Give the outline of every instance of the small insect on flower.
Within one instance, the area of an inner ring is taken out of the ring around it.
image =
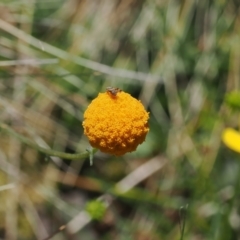
[[[107,87],[106,89],[107,93],[109,93],[113,96],[115,97],[119,91],[120,93],[121,91],[121,89],[112,87]]]

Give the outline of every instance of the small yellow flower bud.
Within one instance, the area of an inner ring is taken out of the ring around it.
[[[227,128],[223,131],[222,136],[222,140],[226,146],[232,150],[236,151],[236,152],[240,153],[240,133],[237,131],[231,128]]]

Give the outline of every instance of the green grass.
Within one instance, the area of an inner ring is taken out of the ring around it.
[[[17,1],[0,2],[0,121],[42,147],[68,153],[84,152],[89,145],[82,128],[83,113],[91,101],[108,86],[119,87],[141,101],[150,113],[150,131],[145,142],[134,152],[117,158],[97,151],[91,167],[88,158],[84,161],[72,161],[54,157],[49,157],[29,147],[13,136],[1,130],[0,147],[0,239],[65,239],[168,240],[183,239],[232,240],[240,238],[239,203],[240,156],[223,146],[221,139],[222,130],[226,127],[239,128],[238,107],[233,111],[227,104],[232,101],[238,106],[237,97],[230,99],[231,93],[239,91],[240,83],[239,71],[240,43],[239,1],[169,1],[100,1],[96,2],[71,0]],[[107,211],[101,220],[93,220],[85,211],[87,204],[101,199]]]

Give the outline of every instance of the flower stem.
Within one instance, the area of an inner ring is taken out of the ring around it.
[[[184,233],[186,220],[186,216],[188,207],[188,203],[186,206],[182,206],[179,211],[180,219],[180,233],[181,235],[180,240],[183,240],[184,238]]]
[[[16,132],[11,128],[5,124],[1,123],[0,124],[0,129],[6,132],[12,136],[13,136],[19,140],[23,143],[27,145],[32,148],[36,149],[38,151],[47,155],[59,157],[65,159],[74,160],[83,159],[89,157],[89,156],[97,151],[97,149],[93,149],[91,152],[87,150],[85,151],[86,152],[73,154],[61,152],[50,149],[47,149],[39,146],[33,142],[29,139],[21,135]]]

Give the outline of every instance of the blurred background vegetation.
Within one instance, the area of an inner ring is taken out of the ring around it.
[[[239,128],[239,114],[228,107],[224,101],[226,93],[240,90],[240,20],[238,0],[195,0],[102,0],[98,1],[62,0],[0,0],[0,121],[43,147],[69,153],[82,152],[89,146],[81,125],[84,111],[93,98],[110,86],[118,87],[141,100],[150,113],[150,131],[145,142],[134,152],[118,158],[98,152],[94,157],[94,163],[91,167],[88,160],[72,161],[46,156],[23,144],[17,139],[2,130],[0,142],[0,239],[52,239],[151,240],[166,239],[217,240],[240,239],[240,156],[224,147],[221,141],[221,132],[227,126]],[[184,236],[180,235],[185,224]]]

